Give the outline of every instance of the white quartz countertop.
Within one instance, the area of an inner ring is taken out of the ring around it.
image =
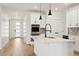
[[[47,43],[58,42],[56,43],[61,42],[63,43],[64,42],[74,42],[72,43],[76,42],[73,40],[65,39],[57,37],[53,38],[46,38],[42,36],[32,36],[33,39],[39,42]]]

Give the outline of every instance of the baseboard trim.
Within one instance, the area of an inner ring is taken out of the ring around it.
[[[74,53],[79,54],[79,51],[74,51]]]

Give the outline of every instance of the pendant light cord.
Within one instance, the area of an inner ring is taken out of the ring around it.
[[[51,3],[49,3],[49,10],[51,10]]]
[[[41,2],[40,5],[40,19],[39,17],[40,21],[42,19],[41,12]]]
[[[52,15],[51,8],[51,3],[49,3],[49,10],[48,15]]]
[[[40,4],[40,17],[41,15],[41,2]]]

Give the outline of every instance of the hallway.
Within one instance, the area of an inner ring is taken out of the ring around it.
[[[31,45],[27,45],[24,41],[23,39],[17,38],[15,39],[10,39],[9,41],[3,49],[1,49],[1,51],[0,55],[5,56],[30,56],[34,55],[33,51],[33,47]]]

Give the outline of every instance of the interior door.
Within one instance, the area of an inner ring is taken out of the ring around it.
[[[13,19],[11,20],[10,21],[10,37],[13,38],[24,38],[26,35],[26,24],[25,20],[21,19]]]
[[[20,21],[16,21],[15,32],[15,37],[18,38],[16,37],[21,37],[21,28],[22,30],[21,26],[21,22]]]

